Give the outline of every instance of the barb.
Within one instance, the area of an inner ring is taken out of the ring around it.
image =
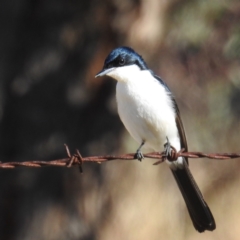
[[[66,158],[49,161],[40,161],[40,160],[20,162],[0,162],[0,168],[9,169],[20,167],[32,167],[37,168],[46,166],[61,167],[67,167],[78,166],[82,173],[82,166],[84,162],[91,162],[100,163],[108,161],[117,160],[136,160],[135,153],[126,154],[118,155],[108,155],[96,156],[82,157],[78,149],[75,154],[71,155],[70,151],[67,145],[65,144],[66,151],[68,157]],[[200,152],[184,152],[184,148],[178,152],[173,148],[172,149],[170,156],[166,156],[164,152],[155,152],[144,154],[145,159],[146,158],[156,159],[159,160],[152,165],[157,165],[163,162],[167,159],[170,161],[174,161],[181,156],[191,158],[206,158],[220,160],[226,160],[236,158],[240,158],[240,153],[213,153],[207,154]]]

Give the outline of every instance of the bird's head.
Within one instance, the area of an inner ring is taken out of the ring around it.
[[[114,49],[107,57],[104,63],[103,69],[94,77],[99,77],[107,75],[119,81],[124,81],[131,75],[142,70],[146,70],[148,69],[146,64],[140,55],[138,54],[132,49],[128,47],[121,47]]]

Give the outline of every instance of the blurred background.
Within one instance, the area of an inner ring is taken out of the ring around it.
[[[240,2],[236,0],[147,0],[106,0],[102,1],[92,0],[85,1],[69,0],[0,0],[0,161],[49,160],[66,157],[63,144],[67,143],[73,152],[77,147],[83,156],[135,152],[137,145],[125,130],[117,115],[115,99],[115,82],[108,78],[94,78],[95,74],[101,70],[105,57],[113,48],[124,45],[131,46],[143,56],[149,67],[165,80],[174,94],[180,109],[188,140],[189,150],[208,152],[240,152],[239,120],[240,112]],[[0,170],[0,239],[5,240],[31,239],[66,240],[98,240],[185,239],[239,239],[240,231],[240,197],[239,182],[240,160],[221,161],[209,160],[190,160],[190,167],[202,192],[212,211],[218,228],[213,232],[197,233],[193,227],[184,202],[171,174],[166,165],[152,166],[153,160],[146,159],[142,162],[134,161],[114,161],[100,165],[94,164],[84,164],[84,172],[81,176],[77,168],[58,168],[26,169]]]

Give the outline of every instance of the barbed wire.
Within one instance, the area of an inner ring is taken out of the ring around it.
[[[72,156],[69,149],[67,145],[65,144],[67,154],[67,158],[60,159],[48,161],[35,160],[31,161],[17,162],[16,161],[12,162],[0,162],[0,168],[5,169],[10,169],[18,167],[31,167],[36,168],[48,166],[59,167],[67,167],[78,166],[82,173],[82,166],[84,162],[89,162],[102,163],[107,161],[118,160],[136,160],[137,158],[135,153],[124,154],[120,155],[102,155],[96,156],[82,157],[78,149]],[[152,165],[157,165],[163,162],[167,159],[169,161],[175,161],[178,157],[197,158],[205,158],[219,160],[225,160],[237,158],[240,158],[240,153],[212,153],[208,154],[200,152],[184,152],[184,149],[181,149],[178,153],[174,147],[171,151],[170,156],[166,156],[164,152],[153,152],[145,154],[144,155],[145,158],[157,159],[159,160]]]

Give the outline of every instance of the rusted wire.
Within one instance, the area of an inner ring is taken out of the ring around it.
[[[66,158],[49,161],[40,161],[40,160],[20,162],[0,162],[0,168],[9,169],[20,167],[32,167],[37,168],[46,166],[63,167],[67,167],[78,166],[82,173],[82,166],[84,162],[91,162],[100,163],[108,161],[117,160],[135,160],[137,159],[134,153],[118,155],[108,155],[96,156],[82,157],[78,149],[75,154],[71,155],[70,151],[67,145],[65,144],[66,151],[68,157]],[[170,156],[166,156],[164,152],[155,152],[144,154],[144,157],[147,158],[157,159],[159,160],[152,165],[157,165],[168,159],[168,161],[174,161],[181,156],[191,158],[206,158],[220,160],[224,160],[236,158],[240,158],[240,153],[213,153],[207,154],[200,152],[184,152],[184,148],[178,152],[173,148],[172,149]]]

